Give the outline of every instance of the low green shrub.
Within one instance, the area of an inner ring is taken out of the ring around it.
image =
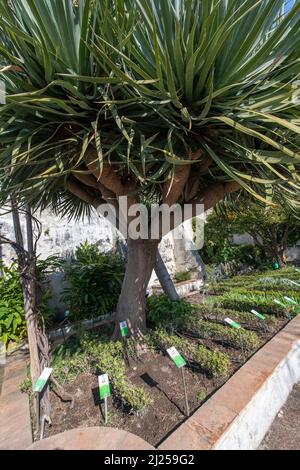
[[[84,372],[101,373],[107,373],[114,392],[124,405],[129,407],[134,412],[141,412],[147,406],[153,402],[145,390],[141,387],[136,386],[132,384],[126,375],[126,365],[124,359],[124,351],[122,342],[113,342],[106,338],[102,337],[94,337],[91,335],[85,334],[79,341],[70,343],[56,352],[53,362],[54,372],[59,382],[73,382],[79,374]]]
[[[110,313],[115,310],[121,290],[125,269],[125,262],[123,258],[116,254],[112,253],[101,253],[96,245],[90,245],[86,242],[79,246],[76,250],[73,258],[61,261],[61,269],[64,271],[66,280],[69,282],[70,287],[64,289],[61,299],[68,307],[70,311],[70,318],[75,321],[86,318],[93,318]]]
[[[254,293],[246,291],[245,294],[237,293],[233,292],[227,293],[222,296],[218,296],[212,300],[215,305],[228,309],[240,311],[248,311],[254,308],[263,314],[272,314],[284,317],[291,315],[292,316],[296,315],[300,310],[300,306],[290,304],[284,299],[284,295],[282,292],[276,291]],[[285,295],[289,296],[297,301],[298,297],[286,291]],[[277,299],[287,306],[285,307],[278,305],[273,301]]]
[[[176,272],[174,277],[177,282],[182,282],[187,281],[191,279],[191,273],[188,271],[179,271],[181,272]]]
[[[223,325],[209,321],[205,321],[195,315],[182,322],[181,327],[184,331],[189,332],[200,338],[223,342],[235,348],[240,348],[241,346],[240,338],[242,338],[245,348],[249,351],[253,351],[258,347],[259,343],[257,335],[253,332],[241,328],[238,330],[234,329],[229,326]]]
[[[18,270],[16,265],[12,264],[10,267],[2,266],[3,277],[0,277],[0,340],[6,345],[11,341],[17,342],[26,336],[26,326],[24,310],[23,292],[19,278]]]
[[[177,348],[179,352],[190,362],[195,362],[203,369],[215,377],[223,376],[228,373],[230,366],[230,361],[227,355],[218,351],[212,351],[206,348],[205,346],[197,344],[192,341],[173,334],[169,334],[165,329],[157,329],[152,332],[151,339],[156,345],[165,350],[173,346]]]
[[[182,299],[174,301],[170,300],[166,295],[161,295],[157,296],[153,296],[147,298],[147,318],[152,324],[156,326],[164,324],[170,324],[175,323],[180,319],[187,317],[197,308],[190,303]]]

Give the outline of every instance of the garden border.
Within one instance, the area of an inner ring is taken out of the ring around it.
[[[300,313],[256,353],[205,403],[189,418],[167,437],[159,446],[159,450],[252,450],[257,449],[276,416],[288,397],[293,387],[300,379]]]

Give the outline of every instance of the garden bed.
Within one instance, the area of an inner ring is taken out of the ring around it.
[[[131,367],[126,369],[126,375],[133,384],[143,388],[151,397],[153,403],[140,413],[130,413],[126,407],[116,398],[109,399],[109,419],[108,426],[126,430],[141,437],[152,445],[156,446],[185,419],[185,403],[181,372],[173,365],[168,357],[162,353],[144,355],[140,360],[131,361]],[[62,401],[55,391],[51,390],[51,410],[52,426],[47,428],[45,435],[47,437],[74,428],[104,425],[103,406],[99,401],[98,383],[96,375],[91,373],[81,373],[73,383],[65,385],[65,390],[74,397],[74,408],[70,410],[70,403]],[[227,353],[232,362],[230,369],[225,377],[213,378],[203,371],[190,368],[186,369],[185,376],[191,414],[238,369],[242,363],[240,351],[219,345],[218,350]],[[212,341],[205,341],[204,344],[211,347]],[[261,345],[266,339],[265,335],[261,339]]]
[[[185,372],[187,392],[191,414],[213,395],[252,355],[275,335],[289,320],[284,308],[270,301],[271,295],[280,298],[281,290],[274,291],[274,281],[270,287],[270,296],[266,298],[257,290],[250,299],[259,299],[252,306],[258,310],[269,308],[264,321],[259,320],[248,311],[243,311],[247,295],[251,295],[251,288],[248,292],[241,293],[238,286],[230,290],[231,302],[236,309],[222,307],[228,294],[227,285],[234,286],[234,280],[230,279],[221,285],[226,287],[217,297],[211,296],[204,301],[201,292],[191,296],[184,302],[169,304],[169,299],[156,297],[149,301],[149,333],[146,338],[147,352],[139,356],[135,354],[132,341],[128,339],[129,366],[127,363],[122,342],[113,343],[109,341],[110,325],[92,333],[84,334],[67,341],[55,355],[53,364],[55,377],[74,399],[74,406],[71,410],[70,402],[62,400],[57,390],[51,389],[51,414],[52,426],[46,426],[45,438],[73,428],[104,425],[103,404],[99,402],[99,396],[97,376],[102,373],[108,373],[112,387],[112,395],[108,401],[109,419],[107,425],[128,431],[139,436],[156,447],[186,419],[184,392],[181,373],[166,354],[166,349],[171,346],[175,346],[188,362]],[[241,324],[242,328],[238,332],[223,323],[227,316]],[[245,276],[244,288],[253,282],[254,276]],[[297,308],[289,307],[286,312],[292,317],[297,313]],[[299,278],[288,270],[284,273],[294,279]],[[289,294],[298,299],[300,291],[296,290]],[[274,273],[274,280],[280,277],[280,273]],[[240,334],[243,340],[243,350],[241,349]],[[233,299],[237,288],[237,302]]]

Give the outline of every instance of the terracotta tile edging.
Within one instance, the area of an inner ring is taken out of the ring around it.
[[[253,449],[257,448],[276,415],[286,400],[294,384],[300,380],[300,313],[255,354],[205,403],[187,420],[165,439],[159,447],[160,450],[203,450],[234,449]]]

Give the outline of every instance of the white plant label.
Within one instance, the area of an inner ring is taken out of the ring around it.
[[[109,397],[111,394],[109,380],[107,373],[102,375],[98,376],[99,390],[100,399],[103,399]]]
[[[50,377],[53,370],[52,368],[48,368],[46,367],[36,382],[34,386],[34,393],[41,393],[44,388],[46,384]]]
[[[167,352],[170,357],[178,368],[180,368],[186,365],[186,361],[184,359],[179,353],[175,347],[170,347],[172,348],[167,349]]]
[[[298,286],[299,288],[300,286],[300,284],[292,280],[287,280],[294,285]]]
[[[253,308],[251,311],[252,315],[253,314],[259,318],[259,319],[264,320],[265,318],[266,317],[255,310]]]
[[[291,297],[285,296],[284,299],[291,303],[295,304],[296,306],[297,304],[297,302],[293,299],[289,298]]]
[[[229,318],[225,318],[224,322],[225,322],[231,326],[232,327],[236,329],[240,329],[241,327],[241,325],[233,320]]]
[[[274,302],[279,305],[285,308],[286,308],[286,305],[282,302],[277,299],[275,299]]]

